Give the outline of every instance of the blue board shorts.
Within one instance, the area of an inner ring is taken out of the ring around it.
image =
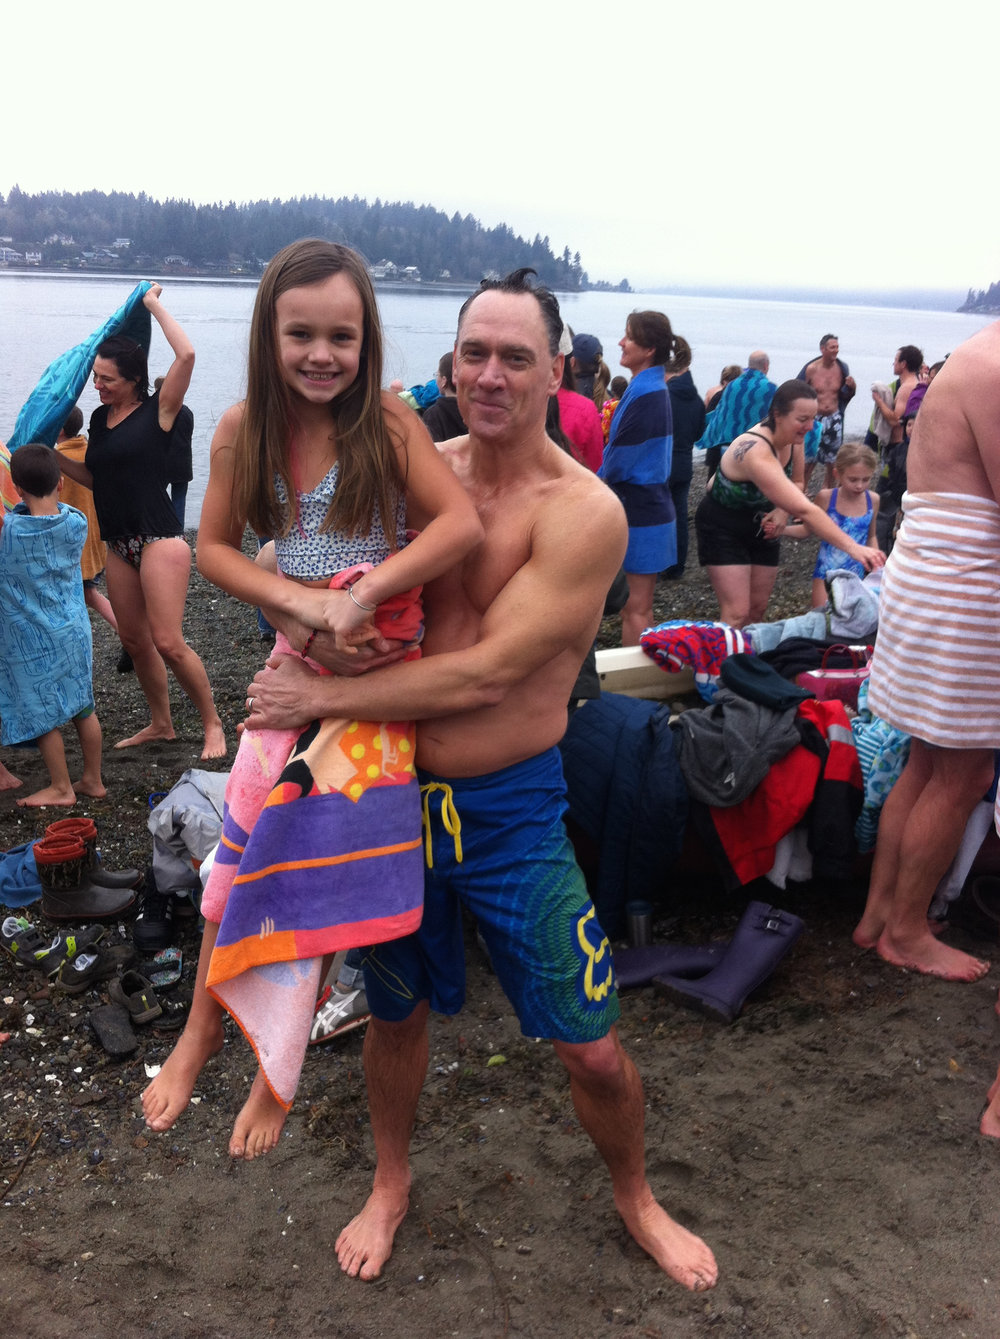
[[[555,749],[485,776],[447,779],[419,770],[424,812],[426,868],[424,916],[419,931],[403,939],[377,945],[365,953],[364,973],[368,1004],[377,1019],[402,1022],[423,999],[438,1013],[456,1014],[464,1004],[466,978],[461,906],[474,915],[501,985],[517,1014],[523,1035],[577,1044],[605,1037],[620,1013],[610,945],[600,926],[564,827],[565,787],[559,751]]]

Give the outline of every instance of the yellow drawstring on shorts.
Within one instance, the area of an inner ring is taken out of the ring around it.
[[[423,823],[425,839],[425,859],[428,868],[433,868],[433,853],[429,801],[430,794],[434,791],[442,791],[443,795],[440,806],[440,815],[445,831],[453,837],[456,860],[461,864],[463,859],[461,841],[461,820],[454,802],[452,788],[448,783],[433,782],[421,786]]]

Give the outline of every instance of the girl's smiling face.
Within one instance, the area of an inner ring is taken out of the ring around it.
[[[345,273],[339,272],[318,283],[290,289],[280,295],[275,302],[275,319],[279,362],[283,379],[295,394],[312,404],[327,404],[351,386],[358,374],[364,338],[364,312],[361,298],[352,281]]]

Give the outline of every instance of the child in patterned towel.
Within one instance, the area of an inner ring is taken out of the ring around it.
[[[417,415],[382,388],[382,334],[374,293],[362,258],[344,246],[308,239],[288,246],[271,260],[259,286],[251,325],[247,399],[224,413],[215,434],[198,544],[198,567],[215,585],[251,605],[281,610],[300,624],[297,650],[279,636],[278,653],[306,655],[318,630],[333,632],[339,652],[389,636],[408,643],[420,640],[419,586],[455,565],[483,537],[480,522],[460,483],[435,449]],[[202,902],[205,928],[193,1007],[179,1043],[142,1097],[146,1122],[155,1131],[168,1129],[187,1105],[202,1065],[222,1046],[222,1005],[234,1015],[254,1048],[261,1066],[229,1141],[230,1156],[251,1158],[270,1151],[280,1133],[300,1072],[325,959],[339,949],[367,945],[408,933],[420,922],[423,880],[418,791],[413,763],[413,730],[407,723],[323,720],[297,732],[245,731],[227,789],[223,835]],[[278,573],[266,571],[241,552],[246,523],[257,533],[274,536]],[[421,532],[407,544],[407,521]]]
[[[87,534],[87,520],[79,511],[59,501],[61,477],[57,454],[43,444],[27,443],[14,452],[10,466],[12,484],[22,502],[10,513],[0,512],[0,706],[3,744],[36,743],[49,775],[49,785],[16,802],[22,809],[49,806],[71,808],[80,794],[102,799],[106,793],[101,776],[102,732],[93,704],[91,629],[85,603],[79,562]],[[83,771],[78,783],[70,780],[61,729],[72,720],[83,754]],[[14,789],[21,783],[0,766],[0,789]]]
[[[860,545],[875,546],[879,497],[868,489],[878,462],[873,450],[859,442],[848,442],[840,448],[833,466],[836,487],[819,491],[814,501],[846,535]],[[865,567],[842,550],[825,540],[820,543],[812,584],[812,608],[823,608],[828,601],[825,579],[831,571],[845,569],[864,577]],[[785,534],[797,538],[812,537],[812,532],[802,523],[786,525]]]

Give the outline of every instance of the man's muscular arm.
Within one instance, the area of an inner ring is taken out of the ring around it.
[[[353,679],[309,677],[301,665],[283,659],[275,672],[255,679],[248,692],[255,702],[247,723],[251,728],[292,727],[323,716],[341,715],[362,719],[422,719],[463,712],[500,703],[511,688],[573,646],[579,646],[581,660],[599,624],[604,600],[624,557],[628,532],[622,508],[611,492],[588,481],[552,503],[534,521],[529,558],[507,581],[483,616],[476,644]]]

